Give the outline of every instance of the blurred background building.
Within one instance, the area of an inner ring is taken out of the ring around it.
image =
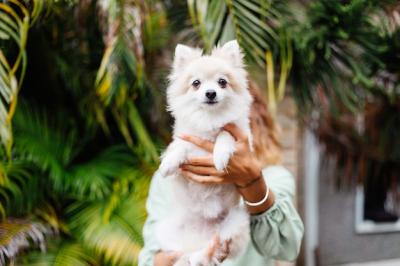
[[[400,237],[400,221],[394,217],[399,215],[398,202],[395,195],[388,193],[384,207],[373,221],[373,217],[365,217],[365,197],[362,184],[352,186],[346,185],[339,189],[335,176],[342,174],[332,158],[324,152],[324,148],[318,141],[316,135],[298,123],[296,112],[296,107],[290,97],[286,97],[279,105],[277,121],[280,126],[280,135],[283,153],[283,163],[297,178],[297,184],[298,192],[297,205],[303,217],[306,229],[302,253],[296,265],[362,265],[391,266],[400,265],[399,249]],[[294,265],[284,262],[278,262],[277,265]]]

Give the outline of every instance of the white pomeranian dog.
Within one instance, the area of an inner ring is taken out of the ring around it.
[[[180,265],[205,266],[218,265],[218,250],[211,258],[206,254],[209,247],[216,244],[212,237],[218,235],[221,243],[229,243],[229,253],[227,259],[239,256],[247,247],[249,239],[249,217],[245,207],[239,205],[240,197],[234,184],[221,184],[217,185],[201,184],[185,179],[180,173],[179,166],[189,158],[207,155],[207,152],[192,144],[179,138],[181,134],[192,135],[215,142],[213,153],[213,158],[216,169],[225,171],[231,155],[235,152],[235,139],[221,128],[228,123],[234,123],[248,136],[250,148],[252,148],[252,138],[249,120],[249,115],[252,99],[248,89],[247,74],[244,68],[243,57],[237,41],[233,40],[220,47],[215,48],[210,55],[203,55],[202,50],[182,45],[177,45],[167,95],[168,109],[175,119],[173,141],[167,148],[162,157],[162,161],[158,171],[161,176],[171,179],[174,197],[169,216],[158,224],[156,231],[160,246],[163,251],[180,251],[184,254],[174,265]]]

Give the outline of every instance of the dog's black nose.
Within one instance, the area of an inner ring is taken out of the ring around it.
[[[206,90],[206,94],[205,92],[207,98],[210,100],[214,100],[216,97],[216,92],[213,90],[208,90],[207,92]]]

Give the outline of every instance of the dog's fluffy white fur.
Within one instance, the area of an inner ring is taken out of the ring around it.
[[[168,109],[175,119],[173,141],[168,147],[162,156],[162,161],[158,171],[160,175],[169,178],[173,182],[174,200],[170,210],[170,215],[157,226],[157,235],[161,249],[167,251],[171,249],[185,253],[175,265],[217,265],[216,258],[207,259],[206,251],[213,241],[213,236],[219,235],[221,243],[226,240],[230,241],[228,259],[238,256],[243,252],[249,241],[249,217],[244,207],[239,205],[239,195],[233,185],[207,185],[189,181],[180,175],[179,167],[188,157],[207,155],[205,151],[194,145],[179,138],[180,134],[193,135],[216,142],[213,153],[214,164],[218,170],[223,170],[227,165],[230,157],[235,150],[235,139],[228,133],[221,128],[228,123],[234,123],[248,136],[250,148],[252,139],[249,122],[249,115],[252,99],[248,90],[247,75],[243,63],[243,57],[238,44],[235,40],[214,49],[210,55],[203,55],[201,50],[178,44],[176,48],[172,72],[170,76],[170,84],[167,90]],[[206,92],[216,92],[215,98],[211,102]],[[198,86],[192,85],[195,80],[199,81]],[[227,80],[226,86],[222,83],[221,79]]]

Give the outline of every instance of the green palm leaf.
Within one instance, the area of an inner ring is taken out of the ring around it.
[[[279,42],[280,38],[276,28],[270,25],[268,20],[274,19],[276,11],[274,6],[265,1],[256,2],[252,1],[237,0],[217,1],[192,0],[188,2],[189,12],[195,25],[200,33],[206,50],[210,50],[219,42],[223,43],[231,39],[237,38],[241,45],[252,60],[260,64],[260,66],[264,66],[265,50],[271,50],[275,44]]]
[[[135,196],[121,196],[118,189],[108,201],[87,203],[78,203],[73,205],[69,210],[71,232],[91,249],[95,250],[96,254],[103,257],[106,262],[112,265],[133,265],[137,260],[139,252],[143,243],[141,235],[141,230],[145,217],[143,210],[143,201],[138,200]]]
[[[18,261],[18,265],[31,266],[68,266],[72,265],[77,266],[90,266],[101,265],[98,261],[100,260],[94,256],[90,250],[88,250],[78,243],[67,241],[62,242],[64,243],[57,243],[53,241],[50,244],[49,250],[45,252],[47,253],[32,252],[27,255],[20,257]]]
[[[45,237],[53,234],[51,229],[39,223],[34,222],[30,222],[26,220],[5,220],[0,223],[0,262],[3,266],[7,262],[13,264],[19,252],[32,246],[38,246],[43,252],[45,249]]]
[[[67,194],[73,195],[74,198],[81,199],[90,199],[88,200],[102,199],[111,194],[112,187],[112,183],[114,179],[130,178],[130,170],[135,160],[130,150],[123,146],[112,146],[87,162],[73,165],[66,170],[64,188]]]
[[[39,168],[44,176],[48,173],[53,188],[58,194],[62,194],[70,196],[76,199],[102,199],[111,194],[113,180],[125,178],[132,180],[132,173],[135,177],[135,172],[132,168],[137,159],[133,156],[132,152],[124,146],[112,146],[97,154],[92,155],[87,159],[83,160],[78,158],[84,149],[84,143],[77,144],[76,134],[67,123],[64,122],[68,119],[61,114],[56,118],[49,121],[48,116],[44,111],[37,110],[34,108],[21,105],[15,117],[15,152],[19,159],[30,163]],[[32,174],[32,170],[31,172],[26,175]]]
[[[44,172],[48,171],[52,181],[56,190],[62,191],[64,187],[65,170],[71,162],[78,152],[76,134],[73,129],[71,130],[64,117],[60,113],[58,118],[49,121],[47,114],[42,110],[35,110],[33,107],[21,106],[18,111],[14,119],[15,129],[15,149],[21,160],[24,160],[32,163]]]
[[[97,73],[95,84],[97,94],[103,103],[105,107],[110,107],[115,120],[118,124],[119,128],[127,143],[130,147],[140,151],[146,161],[153,162],[158,161],[158,154],[154,144],[151,139],[141,118],[138,114],[134,101],[143,91],[146,87],[144,73],[144,54],[142,30],[142,25],[145,21],[147,15],[148,9],[141,6],[147,6],[147,3],[109,0],[101,2],[102,12],[106,14],[107,20],[105,30],[106,47],[103,56],[101,64]],[[137,139],[136,144],[132,135],[132,131],[136,136]]]
[[[31,10],[29,10],[24,1],[16,0],[10,0],[0,4],[0,85],[0,139],[5,148],[7,156],[10,157],[13,140],[11,123],[17,104],[17,96],[24,78],[27,63],[27,59],[25,49],[27,41],[29,29],[31,25],[39,16],[44,8],[45,1],[31,1]],[[14,50],[17,53],[9,53]]]
[[[8,216],[12,216],[16,217],[28,215],[40,204],[43,202],[44,195],[46,188],[45,179],[41,179],[39,174],[35,172],[29,164],[22,162],[14,161],[13,163],[7,162],[3,162],[2,165],[4,167],[7,178],[6,182],[0,187],[0,218],[4,218]],[[36,191],[36,193],[31,193],[31,191]]]
[[[289,36],[282,25],[282,18],[284,14],[282,6],[285,7],[285,2],[267,1],[229,0],[224,1],[206,0],[188,0],[188,6],[192,21],[196,28],[197,28],[206,50],[209,51],[216,45],[232,39],[237,39],[244,51],[249,61],[265,69],[268,81],[266,87],[268,94],[269,105],[272,111],[275,111],[277,101],[283,99],[287,79],[290,71],[292,58],[291,43]],[[274,74],[277,70],[277,65],[279,70],[278,83],[275,84]]]
[[[324,94],[329,103],[330,111],[337,114],[339,107],[343,106],[355,113],[362,104],[362,99],[368,94],[368,90],[373,90],[373,83],[370,76],[369,64],[364,61],[363,56],[368,55],[370,61],[380,62],[379,57],[373,55],[385,49],[383,43],[378,39],[381,33],[377,25],[380,19],[376,14],[382,13],[383,2],[379,1],[360,0],[345,2],[324,0],[310,2],[306,7],[307,11],[303,19],[297,22],[297,26],[292,26],[295,47],[293,79],[293,95],[298,102],[298,106],[306,113],[313,107],[321,104],[321,93]]]

